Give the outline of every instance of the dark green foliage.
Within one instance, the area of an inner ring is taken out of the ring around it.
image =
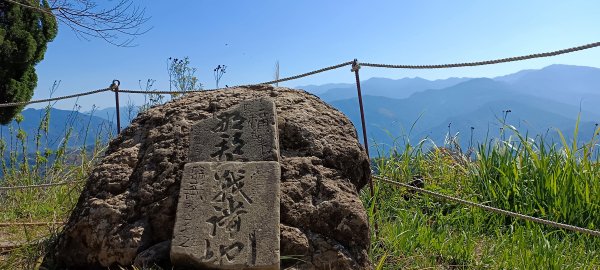
[[[57,34],[57,22],[55,18],[50,12],[48,1],[25,0],[22,5],[6,1],[0,1],[0,103],[29,101],[37,84],[37,77],[34,66],[42,60],[48,44]],[[5,124],[9,123],[13,117],[23,109],[25,105],[12,107],[0,108],[0,123]],[[32,6],[26,8],[24,5]]]

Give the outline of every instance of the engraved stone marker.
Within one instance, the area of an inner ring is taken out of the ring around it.
[[[279,269],[279,217],[279,196],[280,166],[278,162],[278,148],[276,119],[274,103],[269,100],[260,100],[244,102],[228,111],[194,125],[190,136],[190,163],[185,164],[181,185],[171,248],[171,262],[177,267],[220,269]]]
[[[265,99],[261,99],[241,103],[230,110],[219,114],[215,117],[201,121],[192,127],[190,138],[190,151],[188,157],[189,162],[202,161],[278,161],[278,148],[279,144],[277,136],[276,113],[273,101]]]
[[[269,162],[194,162],[185,165],[180,198],[178,204],[177,217],[171,251],[171,259],[174,264],[180,266],[217,268],[224,269],[279,269],[279,196],[280,166],[278,162]]]

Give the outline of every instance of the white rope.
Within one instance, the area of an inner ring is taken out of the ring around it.
[[[253,85],[265,85],[278,83],[287,81],[294,80],[301,78],[336,69],[349,65],[353,64],[353,61],[349,61],[340,64],[319,69],[297,75],[292,76],[270,81],[259,83]],[[160,91],[156,90],[152,91],[138,90],[124,90],[118,89],[118,92],[126,93],[141,94],[180,94],[201,92],[206,91],[211,91],[239,87],[247,87],[252,85],[246,84],[244,85],[230,86],[225,88],[207,89],[200,90],[180,91]]]
[[[360,63],[361,66],[389,68],[416,69],[429,69],[450,68],[474,66],[488,65],[546,57],[550,57],[593,48],[600,46],[600,41],[579,46],[555,51],[512,57],[482,61],[462,63],[429,65],[398,65],[388,64],[366,63]],[[0,107],[8,107],[53,101],[83,96],[94,94],[106,91],[116,91],[125,93],[142,94],[180,94],[223,89],[237,87],[250,86],[248,85],[242,85],[223,88],[201,90],[181,91],[155,91],[133,90],[125,90],[115,89],[111,87],[78,94],[46,99],[23,102],[16,102],[0,104]],[[340,64],[319,69],[297,75],[260,83],[257,84],[273,84],[297,79],[317,74],[323,72],[343,67],[349,65],[353,65],[353,69],[359,68],[357,60],[345,62]]]
[[[521,56],[512,57],[490,60],[473,62],[461,63],[447,64],[425,65],[400,65],[386,64],[364,63],[360,64],[364,66],[374,67],[389,68],[412,69],[434,69],[447,68],[466,67],[486,65],[496,64],[509,62],[520,61],[537,58],[550,57],[588,49],[598,47],[600,46],[600,41],[592,43],[560,50],[548,52],[532,54]]]
[[[62,182],[52,183],[33,185],[16,186],[0,187],[0,191],[9,190],[20,190],[24,189],[41,188],[55,186],[66,185],[76,183],[81,183],[84,181],[66,181]]]
[[[417,187],[403,183],[391,180],[385,177],[375,175],[372,177],[381,181],[403,187],[419,192],[443,199],[467,205],[480,208],[489,211],[522,219],[555,227],[582,233],[584,233],[595,236],[600,237],[600,231],[597,231],[562,223],[546,220],[522,214],[501,209],[481,204],[476,203],[458,198],[453,197]]]
[[[95,94],[111,90],[110,88],[103,88],[105,89],[100,89],[76,94],[58,97],[45,99],[19,102],[3,103],[0,104],[0,108],[3,107],[8,107],[24,105],[32,104],[37,103],[41,103],[60,100],[67,99],[84,96]]]

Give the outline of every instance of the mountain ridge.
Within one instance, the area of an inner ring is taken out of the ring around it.
[[[555,129],[561,130],[567,137],[572,137],[577,117],[581,115],[582,139],[590,139],[596,123],[600,122],[600,116],[585,95],[594,95],[595,73],[600,79],[600,69],[574,66],[573,70],[587,70],[584,74],[557,75],[556,70],[571,69],[569,65],[555,65],[541,70],[526,70],[503,76],[492,78],[473,78],[465,82],[441,89],[429,89],[415,92],[406,98],[399,99],[383,96],[364,95],[363,100],[369,138],[384,145],[390,145],[393,141],[388,132],[399,136],[408,135],[412,141],[427,137],[437,144],[443,144],[450,124],[450,132],[459,132],[464,136],[470,136],[471,126],[475,126],[475,141],[480,141],[486,137],[480,130],[487,130],[488,126],[499,126],[503,115],[506,111],[507,124],[515,125],[524,134],[543,134],[551,130],[550,137],[557,139]],[[566,101],[561,97],[536,93],[519,87],[523,84],[535,85],[531,78],[538,79],[547,79],[549,75],[559,76],[555,81],[554,89],[561,89],[568,80],[564,78],[579,78],[578,86],[568,93],[571,98],[585,100],[579,104]],[[329,103],[346,114],[360,131],[360,116],[358,112],[358,102],[356,97],[333,101]],[[499,136],[499,127],[491,135]],[[462,146],[468,148],[463,137]],[[358,132],[358,136],[362,138],[362,132]],[[407,135],[416,121],[411,133]]]
[[[19,128],[23,130],[26,137],[25,147],[30,151],[36,151],[36,136],[40,134],[40,147],[51,149],[55,149],[64,142],[64,138],[68,135],[69,139],[66,143],[67,148],[73,148],[94,145],[96,137],[105,143],[110,134],[114,134],[115,128],[114,123],[105,119],[92,115],[85,114],[74,110],[64,110],[53,108],[48,109],[50,110],[29,108],[21,111],[22,119],[20,123],[14,120],[8,125],[0,126],[0,137],[6,142],[11,142],[11,147],[16,146],[18,140],[15,135]],[[46,113],[49,113],[49,119],[46,133],[45,128],[40,125]]]

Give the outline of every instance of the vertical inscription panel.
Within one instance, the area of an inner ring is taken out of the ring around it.
[[[280,166],[278,162],[270,161],[261,162],[195,162],[185,164],[181,186],[171,249],[171,260],[174,265],[214,269],[279,269],[279,221],[280,217],[279,204]]]
[[[259,99],[243,102],[227,111],[221,112],[212,118],[206,119],[192,126],[190,138],[190,149],[188,155],[189,162],[208,161],[278,161],[278,143],[275,106],[273,101],[268,99]]]

